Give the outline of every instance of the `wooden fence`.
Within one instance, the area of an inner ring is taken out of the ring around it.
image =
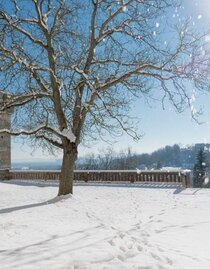
[[[186,187],[190,187],[190,174],[182,171],[166,171],[154,170],[146,171],[126,170],[118,170],[114,171],[110,170],[83,170],[81,171],[77,169],[74,173],[74,181],[82,181],[86,182],[90,181],[101,182],[129,182],[133,183],[138,182],[169,183],[179,183]],[[10,170],[9,177],[10,179],[41,180],[59,180],[60,174],[59,170],[54,171],[30,170]]]

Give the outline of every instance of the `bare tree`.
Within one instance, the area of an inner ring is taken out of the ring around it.
[[[99,150],[98,159],[98,165],[99,169],[107,170],[111,170],[112,168],[113,161],[116,156],[116,154],[113,149],[113,148],[109,146],[105,149],[103,149]]]
[[[138,168],[138,159],[135,153],[133,153],[131,148],[129,146],[127,149],[123,150],[120,151],[113,160],[113,165],[112,165],[114,169],[125,170],[133,170],[137,168]]]
[[[81,170],[95,170],[100,169],[98,164],[97,159],[94,153],[90,154],[88,154],[81,158],[79,158],[76,164],[76,169]]]
[[[30,136],[32,141],[50,149],[54,147],[63,150],[63,159],[58,196],[72,193],[73,179],[73,173],[79,143],[86,137],[96,138],[97,134],[102,138],[107,132],[113,135],[120,135],[122,130],[137,139],[135,124],[129,116],[129,109],[132,98],[142,96],[150,98],[154,90],[163,100],[167,97],[179,112],[191,101],[192,90],[185,86],[187,81],[194,85],[198,91],[207,90],[206,78],[209,70],[209,60],[208,55],[204,53],[202,41],[204,36],[196,33],[190,29],[190,20],[182,21],[175,25],[168,39],[173,38],[172,42],[166,43],[163,31],[170,31],[165,14],[175,8],[174,1],[166,0],[87,0],[81,1],[73,0],[69,1],[61,0],[31,0],[25,1],[9,0],[0,2],[0,70],[1,90],[8,96],[0,110],[13,109],[14,117],[12,130],[0,130],[13,135],[21,135]]]

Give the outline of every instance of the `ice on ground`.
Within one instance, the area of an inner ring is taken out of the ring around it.
[[[159,268],[196,269],[200,268],[205,269],[210,268],[210,207],[210,189],[201,189],[163,188],[144,188],[137,185],[130,187],[123,185],[78,185],[74,187],[74,196],[57,198],[57,185],[44,183],[26,183],[18,181],[9,182],[5,181],[0,183],[0,269],[43,269],[47,268],[58,269],[116,269]]]

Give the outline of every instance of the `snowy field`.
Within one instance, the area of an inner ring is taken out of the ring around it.
[[[56,184],[32,184],[18,181],[8,182],[0,182],[0,269],[7,269],[58,269],[142,269],[156,268],[161,269],[171,268],[184,269],[210,269],[210,190],[183,189],[179,187],[160,188],[132,186],[133,187],[105,185],[98,186],[94,185],[75,186],[73,196],[66,199],[56,199],[57,189]]]

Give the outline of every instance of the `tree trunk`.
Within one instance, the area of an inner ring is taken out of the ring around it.
[[[77,150],[74,143],[70,143],[70,145],[66,148],[64,148],[63,153],[63,159],[62,163],[60,179],[59,183],[59,187],[58,196],[62,195],[73,194],[73,180],[74,172],[75,162],[77,158]]]

